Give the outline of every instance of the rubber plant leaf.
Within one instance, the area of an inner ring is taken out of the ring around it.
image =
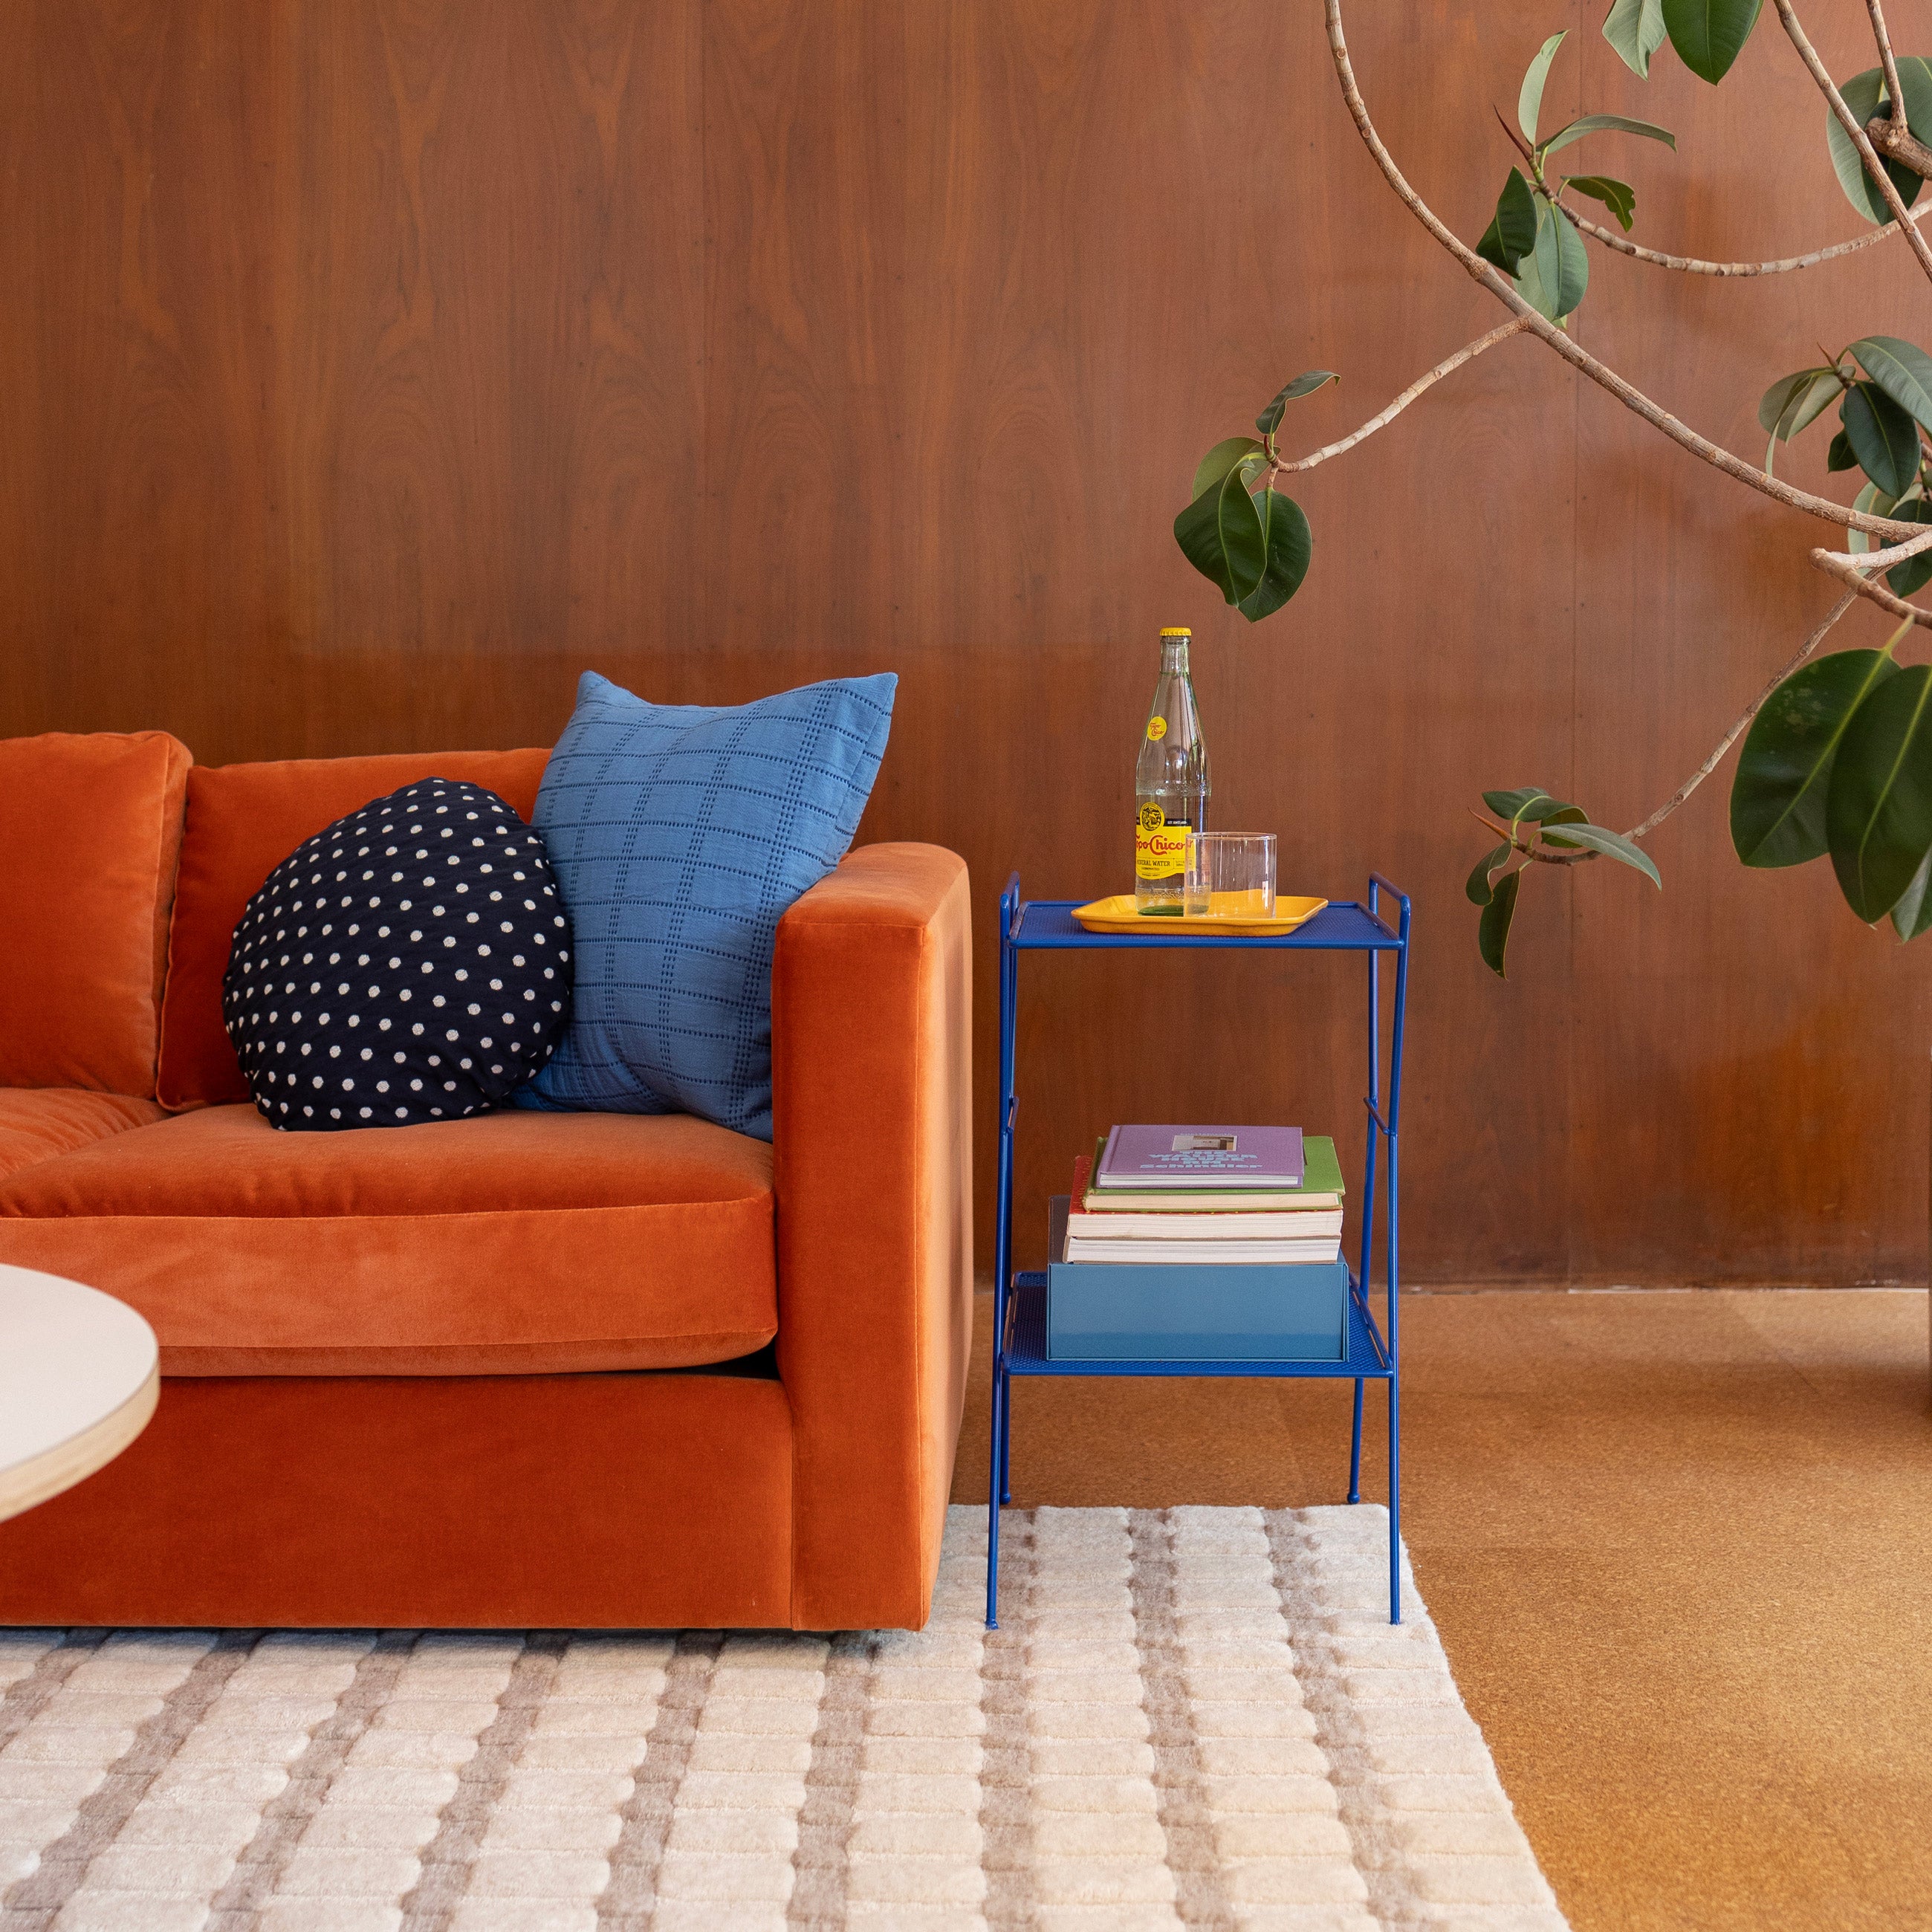
[[[1647,80],[1651,58],[1667,36],[1661,0],[1615,0],[1603,28],[1604,37],[1637,76]]]
[[[1548,38],[1530,64],[1520,88],[1517,110],[1519,123],[1524,136],[1534,146],[1537,141],[1537,128],[1544,92],[1552,63],[1567,34],[1567,28]]]
[[[1512,789],[1488,790],[1481,794],[1484,804],[1494,815],[1508,820],[1514,826],[1531,802],[1551,798],[1551,795],[1540,787],[1531,786]]]
[[[1624,132],[1660,142],[1676,150],[1675,134],[1656,124],[1615,114],[1590,114],[1571,122],[1544,144],[1540,151],[1546,158],[1589,134],[1600,132]]]
[[[1849,350],[1880,389],[1928,430],[1932,430],[1932,358],[1910,343],[1889,336],[1874,336],[1854,341]]]
[[[1862,382],[1853,384],[1845,394],[1841,413],[1843,428],[1860,467],[1880,491],[1894,499],[1904,495],[1916,479],[1921,458],[1918,426],[1912,417],[1874,382]]]
[[[1874,924],[1902,899],[1932,847],[1932,667],[1920,664],[1903,668],[1874,691],[1858,707],[1845,730],[1830,775],[1826,806],[1827,839],[1840,888],[1855,914]]]
[[[1632,229],[1634,210],[1634,190],[1629,184],[1611,177],[1597,176],[1566,176],[1566,185],[1578,193],[1602,202],[1613,214],[1626,234]]]
[[[1587,822],[1586,814],[1579,808],[1545,794],[1530,799],[1516,814],[1516,824],[1540,824],[1546,826],[1555,823]]]
[[[1523,259],[1534,249],[1538,226],[1537,200],[1522,171],[1513,166],[1498,199],[1493,220],[1476,245],[1476,252],[1506,274],[1515,276]]]
[[[1828,472],[1837,473],[1857,467],[1857,459],[1852,448],[1849,438],[1842,428],[1834,435],[1828,450],[1827,467]]]
[[[1868,481],[1854,500],[1853,509],[1874,516],[1888,517],[1895,506],[1891,496]],[[1847,548],[1854,554],[1862,554],[1884,546],[1884,539],[1876,539],[1863,530],[1848,527]]]
[[[1714,84],[1723,78],[1738,56],[1754,26],[1761,8],[1761,0],[1662,0],[1664,22],[1672,44],[1687,67],[1706,81]]]
[[[1886,574],[1886,584],[1896,596],[1910,598],[1932,579],[1932,554],[1923,553],[1894,566]],[[1895,505],[1889,514],[1900,520],[1932,526],[1932,503],[1922,496]]]
[[[1270,434],[1280,426],[1287,403],[1309,395],[1331,382],[1340,383],[1340,375],[1328,370],[1309,370],[1297,376],[1280,390],[1256,419],[1256,427],[1264,436]]]
[[[1589,270],[1588,254],[1582,238],[1570,223],[1556,214],[1546,203],[1539,223],[1534,257],[1539,277],[1546,290],[1552,292],[1555,306],[1550,319],[1561,322],[1576,310],[1586,292]]]
[[[1819,368],[1802,371],[1773,388],[1760,402],[1760,423],[1778,440],[1790,441],[1814,422],[1843,393],[1845,385],[1835,368]],[[1782,404],[1767,421],[1766,409],[1781,389],[1786,392]]]
[[[1228,438],[1216,445],[1198,463],[1192,482],[1191,497],[1197,500],[1209,490],[1218,488],[1227,475],[1247,458],[1265,454],[1262,446],[1252,437],[1244,436]]]
[[[1493,895],[1493,874],[1507,862],[1513,849],[1507,842],[1497,845],[1475,866],[1466,884],[1466,897],[1478,907],[1488,905]]]
[[[1499,978],[1505,977],[1504,957],[1522,874],[1520,872],[1510,873],[1496,882],[1480,917],[1478,932],[1479,951],[1484,961]]]
[[[1888,915],[1902,944],[1916,938],[1932,926],[1932,894],[1928,894],[1928,886],[1932,884],[1932,850],[1929,851],[1909,887]]]
[[[1839,184],[1855,208],[1869,220],[1882,226],[1894,219],[1874,179],[1869,173],[1850,136],[1828,106],[1825,110],[1829,154]],[[1897,61],[1909,130],[1921,141],[1932,140],[1932,62],[1920,56],[1907,56]],[[1874,68],[1855,76],[1839,86],[1842,98],[1862,126],[1870,122],[1887,99],[1882,70]],[[1922,178],[1888,158],[1882,163],[1905,206],[1912,206],[1923,184]]]
[[[1832,764],[1845,730],[1864,699],[1897,672],[1891,657],[1876,650],[1837,652],[1807,664],[1780,684],[1761,706],[1744,741],[1730,794],[1730,824],[1734,850],[1747,867],[1774,868],[1808,863],[1827,852],[1826,802]]]
[[[1559,832],[1546,826],[1543,842],[1551,847],[1582,849],[1614,860],[1642,873],[1660,890],[1660,875],[1648,855],[1624,836],[1588,823],[1566,823]]]
[[[1264,544],[1264,567],[1259,584],[1239,601],[1238,609],[1252,623],[1274,614],[1292,598],[1306,576],[1312,555],[1312,533],[1306,516],[1295,501],[1282,493],[1270,488],[1256,494],[1252,499],[1262,530]]]

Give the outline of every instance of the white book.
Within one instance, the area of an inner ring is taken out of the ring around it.
[[[1332,1262],[1339,1258],[1339,1235],[1324,1240],[1159,1240],[1126,1239],[1067,1239],[1064,1258],[1066,1262],[1156,1265],[1185,1264],[1281,1265]]]
[[[1336,1209],[1192,1213],[1178,1211],[1144,1212],[1086,1209],[1070,1216],[1070,1237],[1084,1241],[1098,1239],[1212,1241],[1219,1246],[1264,1240],[1338,1240],[1342,1231],[1342,1212]]]

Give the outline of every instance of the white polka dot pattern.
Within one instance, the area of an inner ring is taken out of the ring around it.
[[[546,1064],[567,1022],[572,980],[572,929],[541,838],[498,794],[470,783],[430,778],[372,802],[310,838],[269,875],[238,922],[224,987],[224,1018],[259,1111],[278,1128],[320,1130],[418,1124],[466,1117],[500,1103]]]

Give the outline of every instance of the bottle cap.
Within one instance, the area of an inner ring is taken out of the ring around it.
[[[1162,628],[1159,634],[1162,638],[1191,638],[1191,629],[1187,626],[1169,626]]]

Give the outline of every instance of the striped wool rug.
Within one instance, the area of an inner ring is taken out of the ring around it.
[[[983,1630],[984,1511],[952,1511],[933,1620],[920,1634],[3,1632],[0,1646],[0,1926],[19,1932],[171,1932],[262,1927],[279,1932],[591,1932],[602,1927],[702,1932],[788,1928],[1293,1928],[1293,1932],[1558,1932],[1564,1924],[1412,1587],[1400,1628],[1386,1623],[1384,1515],[1357,1508],[1012,1510],[1004,1520],[1002,1629]]]

